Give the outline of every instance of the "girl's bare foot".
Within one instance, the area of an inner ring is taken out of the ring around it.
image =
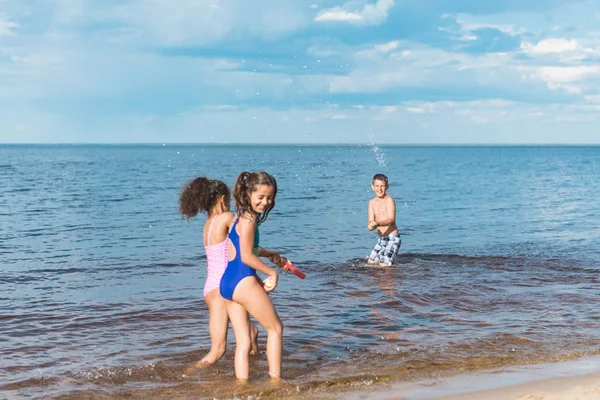
[[[189,375],[200,369],[206,368],[213,364],[203,359],[195,364],[185,369],[184,372],[187,375]]]
[[[281,378],[273,373],[269,371],[269,376],[271,385],[272,384],[277,384],[281,383]]]
[[[252,355],[257,355],[259,354],[258,343],[258,329],[256,325],[252,324],[251,327],[251,349],[249,354]]]

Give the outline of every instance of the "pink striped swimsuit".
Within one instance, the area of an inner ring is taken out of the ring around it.
[[[211,220],[207,237],[207,245],[205,245],[205,249],[207,261],[207,277],[204,288],[204,297],[211,291],[219,288],[222,276],[228,264],[228,238],[226,237],[224,241],[217,244],[211,245],[209,244],[210,240],[210,236],[214,221],[214,218],[220,214],[216,214]]]

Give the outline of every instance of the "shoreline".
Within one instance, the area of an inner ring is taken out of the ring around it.
[[[387,388],[373,391],[364,391],[351,393],[343,397],[355,400],[362,399],[401,400],[600,400],[600,356],[592,356],[569,361],[546,364],[516,366],[498,371],[481,372],[470,374],[462,374],[457,376],[412,382],[403,382],[390,384]]]

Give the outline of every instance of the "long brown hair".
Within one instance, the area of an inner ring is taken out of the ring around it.
[[[277,184],[275,178],[271,175],[264,171],[250,172],[245,171],[240,174],[237,179],[233,191],[233,195],[237,211],[240,216],[245,213],[249,213],[255,216],[258,224],[262,223],[267,220],[268,215],[275,205],[275,200],[277,193]],[[265,185],[273,187],[273,200],[269,207],[262,213],[255,212],[252,207],[250,197],[258,185]]]
[[[217,201],[220,196],[225,196],[225,201],[226,205],[230,205],[230,191],[226,184],[219,180],[212,180],[205,177],[199,177],[187,183],[183,188],[179,200],[179,213],[188,219],[196,216],[200,212],[209,213],[212,208],[216,205]]]

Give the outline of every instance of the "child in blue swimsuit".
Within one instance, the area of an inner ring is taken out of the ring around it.
[[[228,301],[228,312],[236,337],[235,369],[236,377],[244,382],[249,376],[250,325],[246,311],[256,319],[267,331],[267,356],[269,368],[269,375],[272,381],[279,381],[281,374],[282,340],[283,326],[267,293],[275,289],[278,279],[278,274],[276,270],[266,265],[258,256],[267,257],[275,264],[282,267],[284,261],[277,253],[257,247],[254,251],[258,225],[266,220],[270,211],[274,208],[277,186],[275,179],[266,172],[244,172],[239,175],[233,191],[237,214],[229,234],[229,261],[220,283],[220,295]],[[266,274],[269,285],[264,285],[257,276],[256,270]],[[245,310],[242,313],[234,303],[242,305]]]

